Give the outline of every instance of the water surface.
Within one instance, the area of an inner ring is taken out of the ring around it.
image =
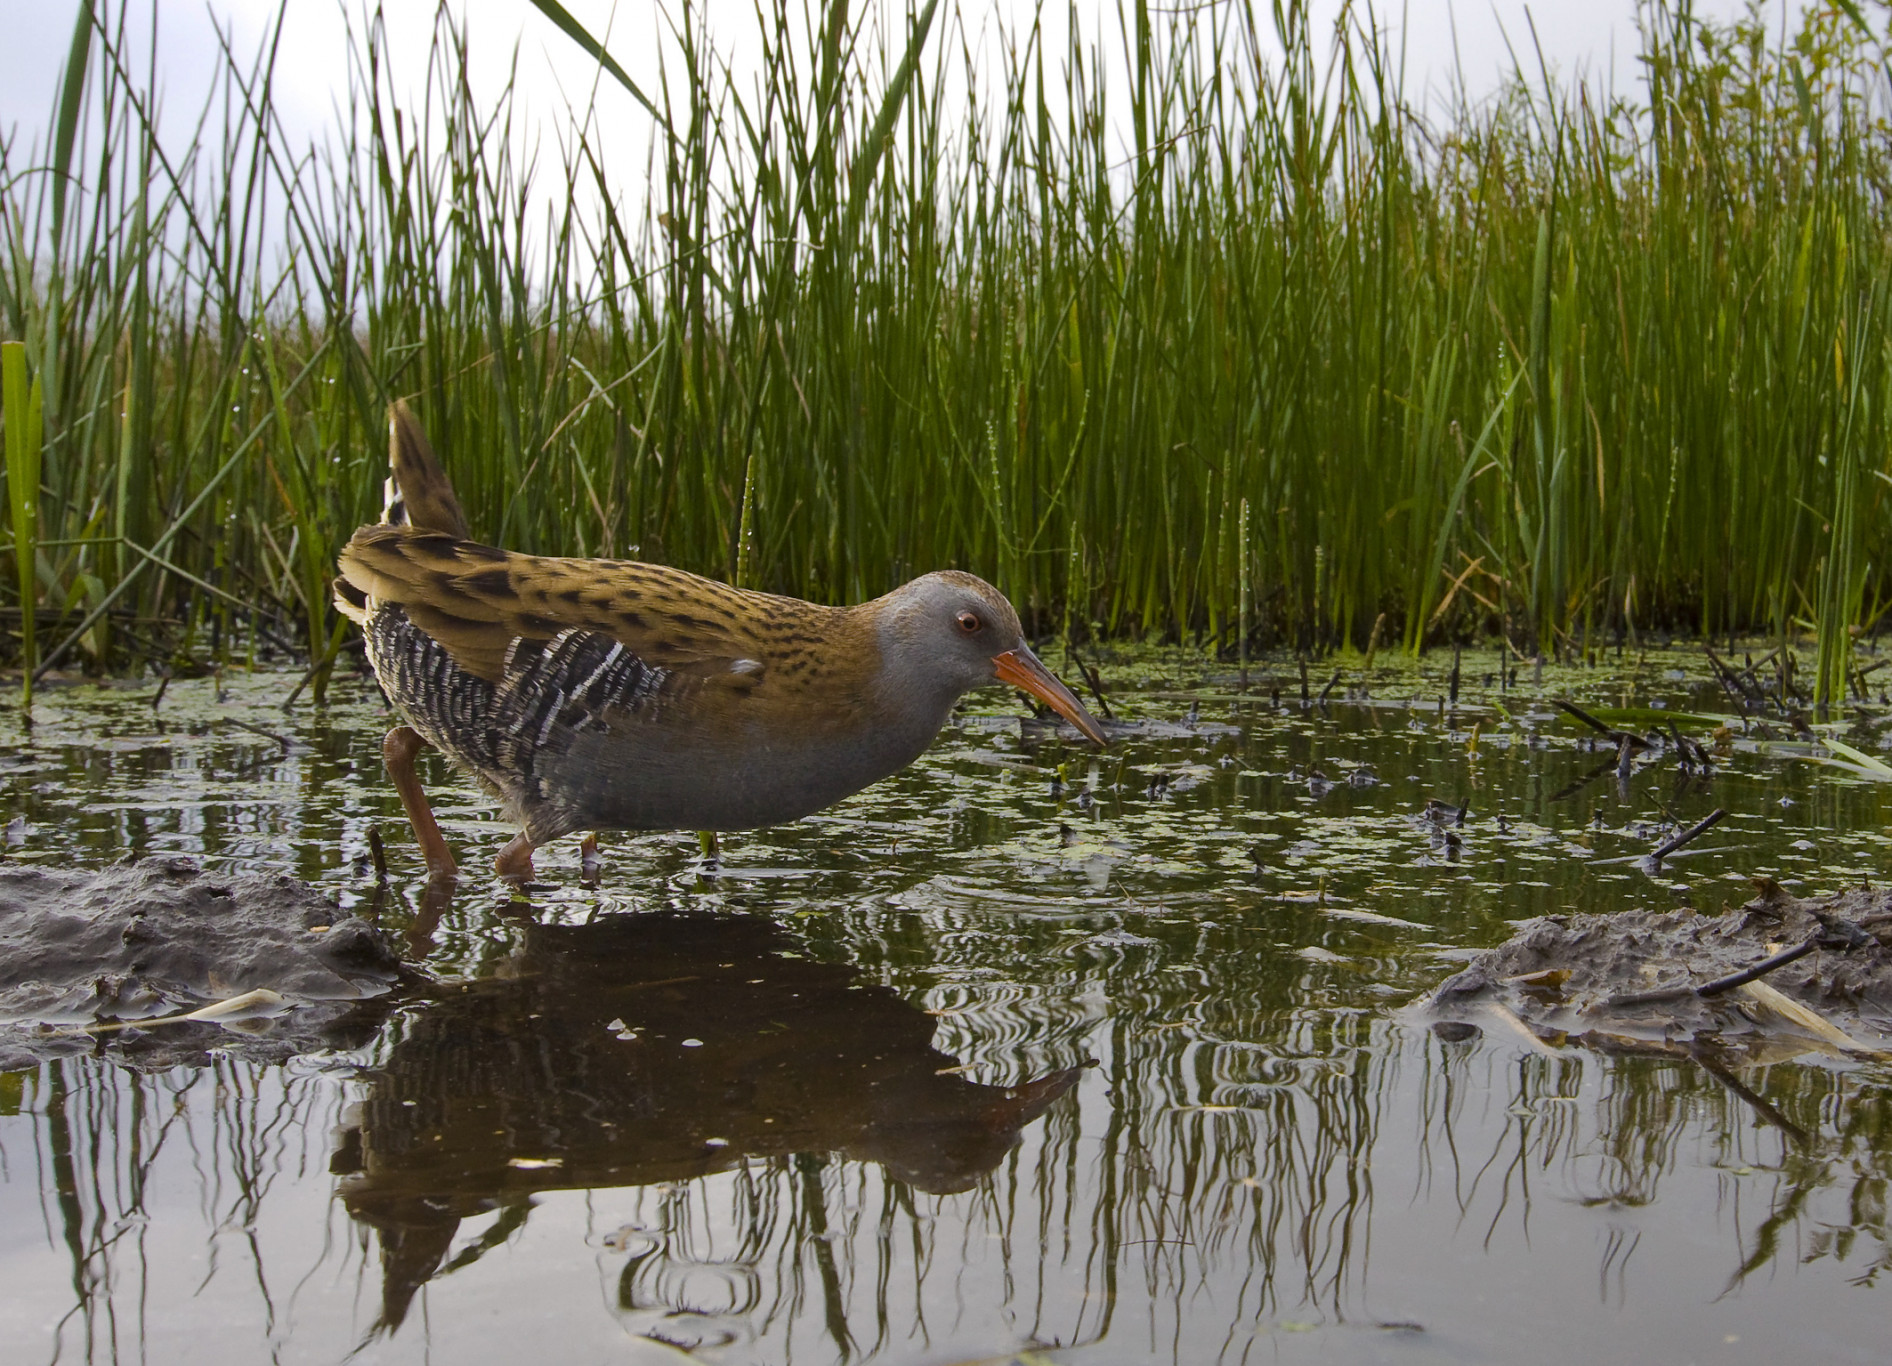
[[[1707,780],[1658,754],[1618,784],[1614,756],[1546,704],[1551,695],[1725,713],[1694,652],[1678,648],[1500,689],[1494,660],[1466,661],[1458,703],[1447,700],[1449,658],[1348,671],[1325,705],[1303,706],[1292,666],[1257,667],[1244,693],[1228,667],[1181,655],[1118,664],[1113,703],[1150,726],[1100,756],[1009,716],[985,694],[914,769],[799,825],[728,839],[712,867],[689,836],[607,837],[603,879],[583,884],[573,843],[541,852],[540,884],[521,896],[478,874],[430,899],[378,757],[387,718],[372,684],[339,682],[327,707],[279,708],[293,678],[257,675],[173,683],[154,711],[151,686],[57,689],[0,730],[7,859],[87,868],[158,851],[294,873],[381,920],[438,981],[359,1048],[270,1066],[212,1049],[201,1067],[145,1071],[115,1045],[0,1079],[0,1338],[9,1360],[52,1362],[927,1362],[1501,1362],[1882,1360],[1889,1125],[1886,1069],[1814,1055],[1718,1079],[1691,1063],[1439,1036],[1402,1007],[1533,914],[1742,902],[1756,873],[1809,893],[1884,875],[1888,788],[1827,765],[1788,725],[1734,729]],[[508,834],[480,793],[436,768],[429,777],[448,836],[477,870]],[[1634,862],[1667,830],[1723,805],[1732,816],[1661,873]],[[1851,744],[1878,752],[1877,706],[1849,717]],[[393,877],[377,889],[367,840],[385,834]],[[1463,827],[1424,819],[1428,799],[1471,808]]]

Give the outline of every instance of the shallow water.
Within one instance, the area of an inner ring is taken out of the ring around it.
[[[526,900],[477,875],[431,903],[378,758],[386,718],[372,685],[339,683],[328,707],[282,713],[283,675],[174,683],[154,712],[150,686],[46,693],[30,732],[0,722],[6,858],[88,868],[155,851],[291,872],[378,916],[438,980],[359,1048],[270,1066],[212,1049],[203,1067],[142,1071],[121,1043],[0,1079],[0,1356],[38,1362],[426,1362],[860,1361],[1495,1362],[1882,1360],[1892,1093],[1885,1067],[1812,1056],[1719,1079],[1689,1062],[1537,1048],[1496,1032],[1450,1042],[1403,1008],[1524,917],[1555,911],[1740,903],[1760,872],[1806,893],[1885,875],[1888,787],[1819,762],[1811,743],[1736,733],[1705,781],[1657,755],[1618,786],[1613,756],[1545,703],[1550,695],[1725,712],[1693,652],[1680,650],[1498,691],[1491,661],[1467,661],[1460,705],[1441,704],[1449,658],[1348,676],[1326,706],[1301,706],[1299,679],[1263,666],[1243,696],[1224,667],[1183,656],[1119,665],[1114,703],[1153,726],[1099,756],[1002,715],[989,694],[913,770],[800,825],[726,840],[713,869],[688,836],[608,837],[602,881],[582,885],[574,845],[547,850]],[[430,779],[449,838],[479,867],[506,835],[485,798],[436,769]],[[1730,819],[1655,874],[1633,858],[1718,805]],[[1471,806],[1455,847],[1419,814],[1429,799]],[[384,831],[394,876],[377,894],[367,837]],[[1844,735],[1877,753],[1876,707]]]

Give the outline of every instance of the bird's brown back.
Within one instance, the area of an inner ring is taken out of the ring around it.
[[[504,551],[421,528],[380,524],[360,528],[339,555],[343,581],[367,600],[404,607],[410,622],[444,647],[458,667],[491,683],[501,680],[514,640],[546,642],[571,629],[604,634],[648,664],[736,695],[759,693],[765,698],[837,689],[855,703],[860,690],[845,677],[856,672],[863,687],[878,663],[878,644],[862,609],[835,608],[734,588],[671,567],[628,561],[539,557]],[[825,699],[814,697],[808,721],[815,722]]]

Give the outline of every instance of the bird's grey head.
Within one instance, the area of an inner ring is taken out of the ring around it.
[[[878,607],[884,683],[916,702],[925,699],[946,710],[963,692],[1000,682],[1026,690],[1061,713],[1097,744],[1105,743],[1101,730],[1073,694],[1040,663],[1025,641],[1017,612],[1001,592],[977,576],[957,571],[940,571],[921,576],[880,600]]]
[[[1015,609],[996,588],[973,575],[956,571],[939,571],[915,579],[883,598],[881,645],[884,659],[894,671],[915,681],[923,673],[932,685],[956,698],[968,690],[996,682],[996,657],[1022,643],[1022,629]]]

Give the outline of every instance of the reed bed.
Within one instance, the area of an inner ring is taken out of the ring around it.
[[[1501,634],[1520,655],[1572,652],[1652,630],[1816,635],[1820,697],[1839,696],[1855,636],[1892,604],[1885,510],[1892,372],[1886,51],[1856,4],[1810,9],[1785,37],[1652,5],[1642,15],[1639,83],[1619,93],[1523,68],[1495,99],[1411,100],[1363,7],[1328,32],[1290,0],[1160,9],[1137,1],[1053,50],[1032,26],[979,45],[972,17],[933,0],[879,21],[771,0],[759,68],[729,72],[694,6],[672,6],[659,30],[669,75],[641,128],[603,131],[593,106],[528,159],[513,91],[482,103],[464,81],[465,36],[441,20],[420,104],[400,102],[422,54],[391,52],[373,13],[361,17],[335,125],[312,147],[285,134],[270,97],[277,48],[228,53],[198,138],[169,146],[153,130],[157,61],[130,51],[125,0],[83,4],[56,108],[0,146],[0,365],[13,562],[0,593],[18,662],[121,668],[272,650],[330,662],[346,639],[326,596],[336,546],[379,509],[387,400],[414,401],[485,537],[526,551],[643,557],[823,601],[859,600],[929,567],[966,566],[999,581],[1042,633],[1198,638],[1225,651],[1405,644]],[[649,139],[649,187],[611,181],[604,138]]]

